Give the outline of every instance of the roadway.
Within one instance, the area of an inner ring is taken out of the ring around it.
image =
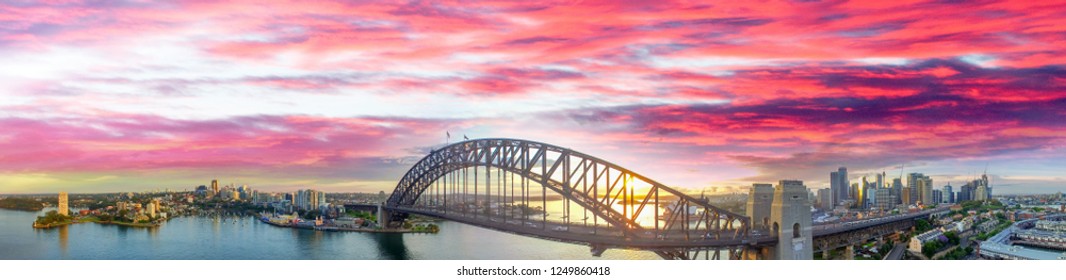
[[[736,236],[736,230],[724,230],[720,232],[721,239],[714,236],[705,236],[706,232],[689,231],[687,236],[682,230],[657,231],[653,229],[636,229],[625,233],[620,229],[612,227],[595,227],[578,224],[567,224],[537,219],[521,219],[505,218],[501,216],[463,216],[450,213],[446,214],[436,211],[417,208],[394,208],[393,210],[456,221],[490,229],[539,238],[579,244],[593,244],[615,248],[628,248],[651,249],[709,247],[721,247],[776,243],[776,238],[768,235]]]
[[[635,248],[644,249],[667,248],[720,247],[748,245],[771,245],[777,242],[776,237],[754,230],[750,236],[738,236],[736,230],[721,230],[718,237],[694,231],[685,232],[680,230],[660,231],[653,229],[641,229],[623,233],[623,231],[613,227],[596,227],[579,224],[571,224],[535,219],[524,220],[501,216],[466,216],[443,212],[438,210],[413,207],[389,207],[389,211],[397,211],[451,220],[495,230],[533,237],[577,244],[593,244],[617,248]],[[829,224],[812,225],[813,237],[825,236],[903,220],[926,216],[939,211],[947,211],[945,207],[913,213]],[[898,247],[905,245],[900,243],[891,251],[901,257],[903,252],[896,253]],[[355,207],[369,205],[350,205]]]
[[[902,260],[903,258],[906,247],[905,243],[900,243],[902,244],[896,244],[886,256],[883,260]]]

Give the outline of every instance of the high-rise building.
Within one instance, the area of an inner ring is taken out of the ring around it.
[[[891,188],[882,188],[876,190],[876,207],[883,211],[888,211],[895,207],[897,199],[894,194]]]
[[[983,201],[991,199],[991,189],[989,185],[987,174],[983,174],[981,178],[973,181],[974,189],[974,193],[973,200]]]
[[[850,185],[848,181],[847,171],[846,167],[839,167],[838,171],[830,172],[830,189],[832,190],[833,198],[833,204],[838,205],[845,200],[849,199],[849,187]]]
[[[154,203],[150,203],[152,202],[148,203],[145,205],[146,213],[149,217],[154,218],[156,217],[157,205]]]
[[[987,174],[983,174],[982,177],[983,185],[985,186],[986,190],[985,194],[986,194],[985,200],[992,200],[992,187],[989,181]]]
[[[902,190],[902,199],[901,199],[904,205],[909,205],[914,204],[914,200],[915,200],[912,190],[910,187],[903,187]]]
[[[915,204],[920,202],[922,204],[932,204],[932,191],[933,187],[931,178],[921,173],[909,173],[907,176],[907,187],[910,187],[911,192],[910,197],[911,201],[907,204]]]
[[[911,189],[917,188],[917,181],[924,175],[920,173],[908,173],[906,179],[907,177],[907,182],[905,186],[908,187],[913,188]]]
[[[954,194],[952,187],[949,183],[942,188],[943,201],[947,203],[955,203],[955,199]]]
[[[299,190],[294,194],[293,205],[294,205],[299,209],[305,209],[307,208],[306,203],[306,197],[305,190]]]
[[[849,199],[853,200],[853,206],[861,208],[861,204],[859,190],[860,188],[858,183],[854,183],[850,186],[849,191]]]
[[[884,188],[886,187],[884,183],[885,173],[883,172],[881,173],[876,174],[876,178],[875,187],[878,189]]]
[[[57,209],[57,213],[61,215],[68,216],[70,215],[69,211],[68,202],[68,194],[65,192],[59,192],[58,197]]]
[[[942,203],[943,199],[942,192],[939,190],[934,190],[936,189],[932,190],[932,204],[938,204]]]
[[[919,185],[919,192],[920,190],[919,196],[922,204],[926,204],[927,205],[931,204],[935,204],[933,196],[934,187],[931,178],[925,176],[918,181]]]
[[[211,187],[212,185],[212,192],[216,195],[218,195],[220,191],[218,183],[218,182],[217,178],[216,180],[212,180]]]
[[[878,189],[873,185],[872,185],[867,188],[866,188],[864,192],[865,202],[866,204],[864,209],[867,208],[874,207],[876,204],[876,193]]]
[[[975,189],[972,183],[973,182],[962,185],[956,199],[956,203],[960,203],[965,201],[969,201],[973,200],[974,196]]]
[[[817,189],[817,200],[819,204],[819,209],[826,211],[831,211],[833,207],[832,196],[831,190],[829,188]]]
[[[870,194],[867,190],[871,187],[870,183],[867,179],[867,176],[862,176],[860,183],[857,187],[855,192],[856,206],[860,209],[866,209],[868,204],[867,204],[869,200],[871,200]]]
[[[894,178],[893,181],[892,190],[892,194],[896,199],[895,205],[901,204],[903,204],[902,195],[902,182],[901,178]]]
[[[317,209],[322,207],[328,205],[327,200],[326,202],[325,192],[319,191],[317,193],[317,197],[316,201],[317,203],[315,207]]]
[[[319,209],[320,205],[325,202],[325,196],[324,192],[317,191],[312,189],[306,189],[297,191],[294,196],[293,203],[297,208],[304,210],[315,210]]]

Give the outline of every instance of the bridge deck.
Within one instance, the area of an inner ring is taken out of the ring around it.
[[[538,238],[577,244],[592,244],[616,248],[648,249],[685,248],[712,247],[723,247],[747,245],[768,245],[776,242],[776,238],[769,236],[751,236],[743,238],[731,238],[734,231],[722,232],[722,239],[708,238],[692,233],[685,239],[684,232],[676,231],[668,234],[662,238],[655,236],[652,230],[630,232],[624,236],[621,230],[601,227],[597,228],[587,227],[577,224],[565,224],[539,220],[523,220],[513,219],[505,220],[501,217],[492,217],[480,216],[476,217],[447,214],[436,211],[414,208],[390,208],[389,211],[398,211],[455,221],[495,230]]]

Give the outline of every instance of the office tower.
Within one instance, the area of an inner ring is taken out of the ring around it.
[[[831,211],[833,207],[831,190],[827,188],[817,190],[817,198],[819,205],[819,209],[826,211]]]
[[[876,174],[876,176],[875,187],[879,189],[884,188],[885,188],[884,180],[885,176],[885,173],[883,172]]]
[[[933,187],[931,178],[921,173],[909,173],[907,176],[907,185],[905,185],[911,189],[910,197],[911,201],[907,204],[913,204],[917,203],[926,204],[931,204],[932,200],[932,189]]]
[[[911,188],[909,187],[903,187],[902,190],[902,196],[901,200],[903,205],[909,205],[913,204],[912,200],[914,200],[914,198],[912,195]]]
[[[948,203],[955,203],[955,200],[952,186],[949,184],[942,187],[942,190],[943,202]]]
[[[920,173],[911,173],[907,174],[907,181],[905,186],[908,187],[913,188],[911,189],[917,188],[917,181],[924,175]]]
[[[863,209],[873,207],[876,205],[876,193],[878,189],[873,185],[871,185],[866,188],[865,188],[863,193],[865,198],[865,208]]]
[[[932,179],[926,176],[924,176],[918,180],[919,188],[919,198],[922,204],[928,205],[931,204],[935,204],[934,200],[933,195],[934,188],[932,183]]]
[[[212,185],[212,192],[216,195],[218,195],[220,191],[218,183],[218,182],[217,178],[216,180],[212,180],[211,187]]]
[[[833,170],[830,174],[830,187],[832,199],[831,202],[832,205],[839,205],[841,199],[840,194],[840,190],[841,186],[839,184],[839,172]]]
[[[961,202],[973,200],[975,190],[971,181],[961,186],[958,195],[956,199],[956,203],[961,203]]]
[[[896,200],[895,204],[903,204],[902,197],[902,183],[901,178],[894,178],[892,187],[893,193],[892,193]]]
[[[858,183],[854,183],[850,186],[849,191],[849,200],[853,200],[853,206],[857,206],[860,205],[860,201],[858,200],[859,196],[859,188],[860,188]]]
[[[839,167],[838,171],[830,172],[830,189],[832,190],[833,198],[833,205],[839,205],[843,201],[849,199],[849,187],[850,185],[848,181],[847,171],[846,167]]]
[[[883,211],[888,211],[893,208],[896,204],[897,199],[894,195],[892,189],[888,188],[882,188],[876,190],[876,207]]]

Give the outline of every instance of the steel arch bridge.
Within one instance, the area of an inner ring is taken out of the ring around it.
[[[493,229],[550,240],[589,245],[594,256],[609,248],[626,248],[652,251],[666,259],[702,259],[739,258],[752,247],[776,244],[775,236],[752,230],[750,219],[712,205],[703,199],[692,197],[633,171],[604,160],[566,148],[538,142],[515,139],[477,139],[452,144],[433,151],[418,162],[405,174],[385,204],[387,224],[391,221],[394,227],[412,214],[436,217]]]

